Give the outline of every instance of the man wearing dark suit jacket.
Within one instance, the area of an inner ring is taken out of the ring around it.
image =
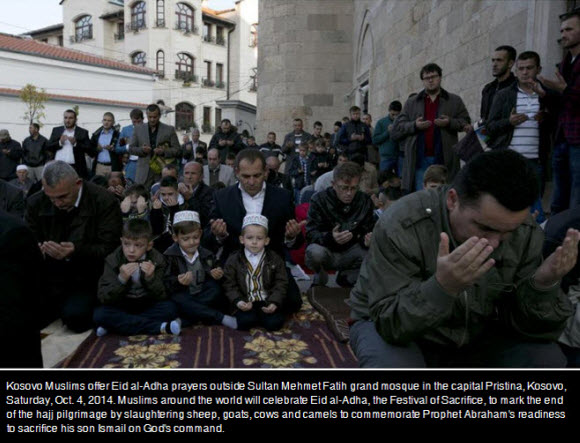
[[[283,258],[287,257],[287,248],[297,248],[304,242],[300,225],[295,219],[294,206],[291,193],[281,188],[272,186],[265,183],[265,159],[260,151],[252,149],[241,150],[236,159],[236,170],[240,183],[228,187],[216,193],[215,198],[215,206],[210,219],[210,224],[206,229],[205,238],[207,246],[216,251],[220,245],[224,247],[220,259],[225,261],[230,253],[240,248],[239,237],[241,233],[243,218],[248,213],[259,213],[268,219],[270,243],[269,247]],[[288,268],[287,270],[289,281],[287,303],[284,309],[288,312],[296,312],[301,307],[301,301],[299,289]]]
[[[173,159],[176,165],[181,150],[177,136],[174,127],[160,122],[161,111],[158,105],[152,104],[146,108],[147,120],[147,124],[139,125],[135,127],[130,144],[129,152],[130,154],[139,156],[137,167],[135,183],[144,184],[148,189],[158,177],[150,168],[150,162],[152,157],[156,155],[162,159],[166,163]],[[165,149],[160,145],[166,145]]]
[[[91,145],[88,131],[77,126],[77,113],[73,110],[69,109],[64,112],[64,126],[60,126],[53,129],[47,146],[47,150],[55,154],[55,159],[64,161],[73,167],[81,178],[88,178],[88,171],[85,157],[85,153],[91,157],[95,157],[96,152]]]

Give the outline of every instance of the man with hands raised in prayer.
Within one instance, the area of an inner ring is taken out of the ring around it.
[[[565,367],[566,359],[555,342],[572,312],[571,304],[560,289],[560,280],[576,263],[580,232],[570,229],[560,247],[542,263],[543,232],[530,216],[529,209],[537,197],[537,178],[533,167],[519,154],[511,150],[500,150],[479,154],[461,170],[451,186],[417,192],[398,200],[376,224],[368,256],[363,263],[358,281],[351,294],[351,345],[362,367]]]
[[[239,152],[236,157],[235,170],[240,182],[219,191],[215,195],[215,205],[210,218],[210,222],[204,233],[204,246],[218,255],[219,248],[223,247],[220,258],[224,263],[229,254],[240,248],[239,239],[242,229],[243,216],[250,213],[261,214],[269,220],[270,248],[285,260],[288,253],[287,249],[300,247],[304,240],[302,233],[303,222],[299,223],[295,220],[294,207],[291,193],[284,189],[270,185],[265,182],[266,165],[264,156],[259,150],[247,149]],[[299,289],[288,268],[286,268],[289,277],[288,294],[285,300],[285,309],[289,312],[298,311],[301,305],[301,299]]]

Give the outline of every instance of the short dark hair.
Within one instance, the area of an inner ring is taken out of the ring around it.
[[[435,164],[430,166],[426,169],[424,174],[423,183],[433,182],[436,183],[445,184],[447,183],[448,171],[444,165]]]
[[[271,131],[266,135],[272,135],[276,136],[276,133],[272,131]]]
[[[111,171],[111,172],[105,175],[105,176],[108,182],[109,181],[113,178],[118,178],[120,179],[123,186],[124,187],[125,187],[127,182],[126,181],[124,174],[120,171]]]
[[[508,60],[510,60],[515,61],[517,53],[515,49],[511,46],[507,45],[503,45],[496,48],[495,51],[503,51],[507,52],[508,56]]]
[[[171,170],[176,172],[177,174],[179,173],[179,169],[177,165],[173,163],[168,163],[162,168],[166,170]]]
[[[178,182],[176,178],[172,176],[166,176],[161,179],[160,184],[160,188],[163,187],[171,187],[177,190],[178,188]]]
[[[335,126],[341,127],[342,126],[342,122],[340,121],[335,121],[334,123],[334,127]]]
[[[103,118],[107,116],[111,117],[113,120],[113,122],[115,122],[115,118],[113,113],[108,111],[103,114]]]
[[[434,63],[430,63],[424,66],[423,66],[420,72],[420,78],[423,79],[423,74],[426,73],[430,73],[435,72],[440,76],[442,76],[442,70],[440,66]]]
[[[231,152],[226,154],[226,160],[235,160],[236,158],[236,154],[235,154]]]
[[[401,188],[399,187],[392,187],[388,187],[383,189],[380,193],[383,193],[389,201],[395,201],[399,199],[403,196],[403,192]]]
[[[536,67],[541,67],[541,62],[539,54],[533,51],[527,51],[520,53],[517,58],[517,61],[522,60],[528,60],[532,59],[536,62]]]
[[[176,225],[172,224],[173,232],[176,236],[181,235],[186,235],[196,231],[201,231],[201,226],[199,223],[192,221],[184,221],[186,222],[181,222]]]
[[[94,175],[90,180],[90,182],[96,185],[105,188],[109,187],[108,186],[108,178],[103,175]]]
[[[334,169],[333,174],[333,181],[346,180],[350,180],[356,178],[360,178],[362,174],[362,168],[357,164],[351,161],[347,161],[339,165]]]
[[[160,107],[156,104],[151,104],[147,106],[146,111],[147,112],[158,112],[161,116],[161,111]]]
[[[135,108],[130,113],[130,118],[133,119],[143,119],[144,117],[143,112],[141,109]]]
[[[75,120],[78,116],[77,117],[77,112],[75,110],[71,109],[68,109],[63,112],[65,113],[70,113],[74,114],[75,118]]]
[[[221,124],[225,123],[229,123],[231,126],[231,121],[229,119],[225,118],[226,119],[222,119],[220,123]]]
[[[461,169],[453,181],[452,188],[456,191],[460,201],[464,205],[477,205],[478,201],[484,194],[488,194],[497,200],[502,206],[511,211],[521,211],[531,206],[537,200],[539,193],[539,187],[537,175],[535,169],[530,162],[520,154],[510,149],[485,152],[476,156]]]
[[[235,161],[235,168],[238,169],[240,164],[242,160],[245,160],[252,164],[257,161],[260,161],[262,164],[262,169],[265,170],[266,168],[266,164],[264,156],[260,150],[254,149],[244,149],[237,154]]]
[[[40,129],[40,125],[37,123],[31,123],[31,126],[33,126],[38,130]]]
[[[361,167],[362,168],[364,167],[365,159],[364,155],[362,153],[358,152],[354,154],[349,158],[350,161],[355,163]]]
[[[352,106],[349,110],[349,113],[357,112],[361,111],[360,107],[356,106]]]
[[[561,21],[564,21],[569,19],[573,17],[577,17],[580,21],[580,8],[576,8],[572,10],[560,15],[559,17]]]
[[[224,182],[219,181],[217,182],[216,182],[212,185],[210,187],[215,190],[219,190],[223,189],[227,187]]]
[[[322,127],[324,125],[319,121],[315,121],[313,125],[313,127],[317,127],[318,126]]]
[[[127,197],[133,195],[141,196],[147,201],[149,201],[150,197],[150,193],[149,192],[143,184],[134,184],[127,188],[126,189],[124,194],[126,198]]]
[[[138,218],[134,218],[128,220],[123,226],[122,233],[122,237],[129,239],[147,239],[147,241],[151,241],[153,238],[153,234],[152,229],[150,223],[146,220]]]
[[[394,100],[396,101],[392,101],[389,105],[389,108],[387,109],[399,112],[402,110],[402,105],[400,101]]]
[[[295,117],[294,122],[299,122],[303,123],[303,120],[300,118],[296,118]]]

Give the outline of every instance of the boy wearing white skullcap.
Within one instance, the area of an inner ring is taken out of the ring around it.
[[[288,284],[288,279],[283,259],[274,252],[266,248],[269,243],[267,218],[259,214],[249,214],[244,217],[240,238],[240,242],[245,248],[231,255],[227,260],[224,271],[225,282],[224,287],[226,294],[237,310],[235,314],[238,325],[238,329],[247,330],[255,326],[262,326],[269,330],[278,330],[283,326],[285,318],[280,309],[287,294]]]
[[[194,211],[180,211],[175,214],[173,221],[173,236],[174,244],[164,252],[168,265],[168,271],[164,280],[167,292],[171,295],[171,299],[178,307],[178,314],[182,320],[184,327],[199,322],[210,324],[222,324],[230,328],[237,329],[236,317],[225,315],[218,308],[227,304],[218,281],[223,277],[223,270],[219,266],[212,252],[200,246],[202,234],[199,214]]]

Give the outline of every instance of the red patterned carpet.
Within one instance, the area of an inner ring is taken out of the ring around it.
[[[282,330],[270,333],[262,329],[254,329],[250,331],[237,331],[221,326],[197,326],[184,329],[180,336],[163,335],[153,336],[137,336],[125,337],[113,335],[98,337],[93,333],[85,340],[73,354],[58,366],[65,368],[354,368],[358,367],[356,359],[348,344],[340,343],[329,329],[323,317],[305,299],[301,311],[291,317]]]

